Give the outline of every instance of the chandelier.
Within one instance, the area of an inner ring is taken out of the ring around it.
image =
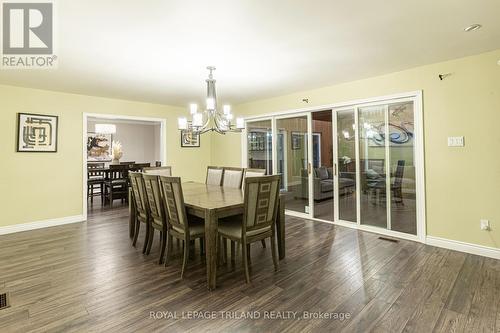
[[[178,118],[178,129],[185,132],[190,132],[196,134],[201,134],[212,131],[220,134],[224,134],[227,132],[240,132],[244,127],[244,118],[237,118],[235,124],[233,121],[233,116],[230,105],[224,105],[221,113],[217,108],[216,90],[215,85],[216,81],[213,77],[213,72],[216,68],[212,66],[208,66],[209,74],[208,79],[206,79],[207,85],[206,109],[201,112],[198,111],[198,104],[190,104],[190,113],[192,118],[190,121],[185,117]]]

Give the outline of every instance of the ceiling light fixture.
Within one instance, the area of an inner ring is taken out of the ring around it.
[[[115,134],[116,132],[116,125],[112,124],[95,124],[95,132],[98,134]]]
[[[223,105],[223,112],[217,111],[217,102],[215,85],[216,81],[213,77],[213,72],[216,68],[212,66],[208,66],[209,76],[207,80],[207,88],[206,109],[201,112],[198,112],[198,104],[190,104],[190,113],[192,117],[192,121],[188,121],[186,117],[178,118],[178,129],[185,132],[190,132],[196,134],[202,134],[211,131],[221,134],[225,134],[227,132],[240,132],[244,127],[244,118],[236,118],[236,123],[232,123],[233,117],[230,105]]]
[[[465,32],[469,32],[473,31],[478,30],[483,27],[481,26],[483,25],[477,24],[473,24],[469,26],[464,29]]]

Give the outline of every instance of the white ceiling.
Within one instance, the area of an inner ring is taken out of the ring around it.
[[[500,0],[387,0],[383,1],[365,0],[338,1],[310,0],[219,0],[207,1],[181,0],[114,0],[56,0],[57,20],[56,38],[59,67],[55,70],[0,70],[0,83],[93,95],[145,101],[184,106],[191,102],[201,102],[205,94],[206,65],[214,65],[218,68],[215,74],[220,102],[233,104],[372,76],[500,48]],[[465,33],[463,28],[473,23],[483,24],[482,30]]]

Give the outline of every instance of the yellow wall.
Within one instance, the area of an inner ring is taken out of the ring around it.
[[[237,115],[254,115],[347,101],[419,90],[423,90],[426,190],[427,220],[427,234],[433,236],[493,247],[500,247],[500,136],[497,131],[500,121],[500,66],[496,64],[500,59],[500,50],[479,55],[420,67],[386,75],[254,102],[236,106],[234,110]],[[228,164],[235,165],[241,161],[241,149],[240,140],[218,136],[213,141],[212,163],[220,165]],[[447,147],[447,136],[465,136],[466,147],[462,148]],[[492,231],[488,232],[480,230],[480,218],[490,219]],[[453,73],[442,82],[437,78],[439,73]],[[302,98],[309,98],[309,104],[302,103]]]
[[[173,166],[173,173],[187,180],[204,181],[207,165],[211,157],[210,151],[211,145],[209,136],[201,139],[201,148],[180,148],[180,135],[177,129],[177,117],[188,112],[184,109],[167,106],[39,90],[0,85],[0,157],[0,227],[10,225],[78,215],[82,215],[82,150],[84,149],[82,141],[83,112],[129,115],[162,118],[167,120],[166,137],[167,163]],[[18,112],[59,115],[58,153],[16,153],[16,125]]]

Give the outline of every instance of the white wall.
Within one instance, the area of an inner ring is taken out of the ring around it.
[[[95,119],[88,120],[88,132],[95,132],[95,124],[100,123],[116,124],[116,133],[112,136],[113,141],[119,141],[122,143],[123,157],[119,160],[125,162],[130,161],[134,161],[138,163],[145,163],[149,162],[154,166],[155,161],[160,161],[160,123],[154,122],[138,122],[119,120]]]

